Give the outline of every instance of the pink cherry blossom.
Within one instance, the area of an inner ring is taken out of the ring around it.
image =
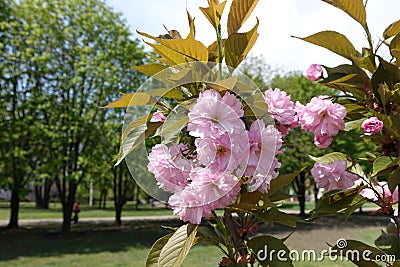
[[[202,217],[208,218],[212,217],[212,211],[218,208],[223,208],[230,204],[237,196],[240,189],[240,184],[237,178],[231,174],[214,172],[207,168],[194,168],[191,173],[190,178],[193,182],[180,192],[177,192],[170,197],[169,202],[175,214],[179,216],[181,220],[200,225]]]
[[[313,81],[316,81],[321,78],[323,73],[322,66],[319,64],[311,64],[309,68],[307,70],[306,74],[307,78]]]
[[[215,171],[223,172],[224,171],[232,172],[240,166],[244,168],[244,164],[243,161],[246,161],[249,153],[248,139],[247,132],[245,129],[243,123],[243,128],[234,132],[233,134],[229,134],[226,132],[217,138],[211,138],[207,136],[204,138],[197,138],[195,141],[198,163],[203,165]]]
[[[150,172],[154,174],[160,188],[164,190],[173,193],[182,190],[187,184],[187,180],[189,176],[190,171],[192,167],[192,163],[182,155],[181,149],[181,145],[174,145],[168,148],[165,144],[158,144],[153,147],[151,152],[148,156],[149,162],[147,167]]]
[[[378,183],[375,187],[374,185],[375,192],[372,188],[367,188],[363,189],[360,193],[363,197],[370,199],[372,201],[376,202],[378,201],[378,197],[376,193],[378,193],[380,199],[381,198],[387,204],[395,204],[399,202],[398,187],[396,187],[393,193],[390,191],[387,182],[378,182]]]
[[[363,122],[361,126],[364,131],[364,135],[368,135],[367,136],[375,134],[381,131],[383,127],[383,122],[381,121],[376,117],[371,117]]]
[[[317,97],[314,97],[305,107],[298,102],[296,104],[296,109],[300,126],[301,124],[302,129],[307,130],[313,133],[315,137],[314,142],[318,147],[325,148],[329,146],[332,141],[332,137],[345,127],[344,118],[346,115],[346,111],[345,107],[337,103],[333,103],[325,96],[321,96]]]
[[[241,108],[241,104],[239,100],[227,91],[223,97],[215,90],[207,90],[202,93],[199,96],[196,103],[190,109],[188,115],[189,119],[188,126],[189,134],[195,137],[205,138],[205,135],[216,139],[226,132],[232,134],[233,132],[242,128],[243,124],[242,120],[239,118],[243,116],[244,112]]]
[[[351,173],[346,170],[347,164],[345,160],[338,160],[334,162],[329,164],[316,162],[311,170],[311,173],[315,181],[320,188],[324,188],[328,190],[339,189],[346,189],[354,186],[356,182],[361,179],[356,175]]]
[[[278,129],[283,133],[281,134],[286,134],[290,128],[295,119],[295,104],[291,101],[290,96],[287,95],[285,91],[281,91],[278,87],[273,90],[271,88],[264,93],[264,98],[268,107],[268,111],[272,114],[274,118],[279,124]]]
[[[155,111],[157,112],[154,112],[150,120],[150,122],[162,122],[166,120],[166,118],[164,114],[160,111]]]
[[[263,120],[257,120],[252,123],[248,134],[249,138],[250,154],[246,169],[244,174],[253,177],[250,181],[250,191],[254,191],[259,190],[264,193],[268,192],[270,181],[278,176],[278,172],[274,170],[280,167],[280,164],[276,157],[282,145],[282,135],[273,125],[269,125],[266,127]]]

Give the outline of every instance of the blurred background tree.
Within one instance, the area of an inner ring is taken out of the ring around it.
[[[30,181],[44,190],[36,190],[38,199],[42,198],[44,203],[37,206],[46,207],[48,202],[48,189],[55,181],[63,209],[63,232],[70,231],[71,214],[78,186],[87,178],[96,179],[92,169],[99,173],[106,173],[114,166],[107,158],[98,158],[97,154],[104,154],[111,145],[103,140],[104,130],[109,131],[118,141],[120,129],[119,125],[104,128],[104,124],[113,113],[123,111],[98,108],[116,97],[119,92],[133,92],[145,78],[133,69],[134,65],[143,64],[144,52],[138,41],[131,38],[131,34],[120,14],[114,12],[100,0],[79,1],[75,0],[58,1],[54,0],[29,0],[17,1],[7,0],[5,6],[10,8],[8,19],[1,24],[2,40],[0,60],[1,69],[1,93],[3,109],[0,128],[4,130],[1,138],[3,174],[12,190],[10,227],[18,227],[18,204],[24,184]],[[98,169],[98,160],[104,160],[103,169]]]

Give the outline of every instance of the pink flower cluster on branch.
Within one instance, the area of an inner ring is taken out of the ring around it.
[[[314,135],[314,142],[316,146],[323,148],[328,147],[331,143],[334,135],[338,134],[339,130],[343,130],[345,126],[344,122],[344,118],[346,115],[346,108],[339,104],[333,102],[325,96],[321,96],[317,97],[314,97],[305,107],[297,101],[296,108],[300,126],[301,125],[302,129],[312,132]]]
[[[347,171],[347,162],[344,160],[337,160],[332,163],[328,164],[316,162],[311,170],[311,173],[315,181],[320,188],[324,188],[328,190],[339,189],[346,189],[354,186],[356,182],[361,179],[356,175]]]
[[[309,68],[307,69],[306,74],[307,78],[313,81],[316,81],[323,77],[323,70],[321,65],[319,64],[311,64]]]
[[[327,97],[315,97],[305,107],[299,103],[294,104],[285,92],[277,88],[267,90],[263,96],[268,108],[277,125],[266,125],[263,120],[257,119],[251,122],[247,127],[243,119],[244,112],[241,101],[233,94],[229,92],[222,93],[211,89],[200,93],[196,103],[189,109],[187,131],[194,140],[191,144],[179,144],[168,147],[162,144],[154,146],[152,151],[149,155],[149,171],[154,174],[160,188],[173,194],[168,201],[175,213],[183,220],[196,224],[200,223],[202,217],[208,218],[216,208],[224,208],[236,199],[241,186],[239,180],[243,175],[251,178],[246,182],[248,192],[260,191],[266,194],[269,190],[271,180],[279,176],[278,169],[281,165],[276,156],[280,151],[282,144],[282,136],[288,133],[290,129],[296,127],[300,124],[303,129],[314,133],[316,145],[324,148],[330,145],[334,135],[344,128],[344,118],[346,111],[342,105],[332,103]],[[331,188],[345,188],[352,185],[357,177],[345,171],[345,162],[338,162],[328,166],[316,165],[313,169],[316,179],[321,187]],[[191,150],[190,157],[182,150]],[[155,114],[153,119],[157,119],[158,114]]]
[[[273,89],[275,90],[269,89],[264,93],[264,97],[265,101],[268,106],[268,110],[273,116],[277,123],[277,127],[282,134],[285,135],[288,133],[291,128],[297,127],[297,123],[295,119],[295,104],[291,101],[290,96],[287,95],[285,91],[282,91],[278,88]]]
[[[268,192],[270,181],[280,174],[275,169],[281,167],[276,157],[282,144],[281,133],[272,125],[266,126],[263,120],[255,120],[248,131],[242,117],[244,113],[241,103],[236,96],[228,92],[223,95],[214,90],[207,90],[200,94],[196,102],[190,109],[188,115],[189,120],[187,128],[189,135],[194,138],[194,157],[190,158],[181,150],[182,144],[168,147],[164,145],[156,145],[148,156],[149,160],[148,168],[150,172],[154,174],[160,187],[164,190],[173,193],[168,200],[175,214],[179,216],[181,220],[199,224],[202,217],[208,218],[212,216],[212,211],[218,208],[224,208],[236,199],[241,187],[239,176],[247,175],[252,176],[248,182],[250,191],[259,190],[264,193]]]
[[[363,122],[361,126],[364,131],[364,134],[368,136],[381,132],[383,127],[383,122],[381,121],[376,117],[371,117]]]

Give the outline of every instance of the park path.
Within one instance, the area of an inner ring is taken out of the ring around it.
[[[179,217],[171,215],[159,215],[157,216],[135,216],[123,217],[121,218],[123,222],[157,221],[179,220]],[[60,224],[61,224],[63,219],[24,219],[18,221],[19,226],[36,225]],[[79,218],[79,223],[86,223],[90,222],[101,223],[114,222],[116,218],[112,217],[98,217],[96,218]],[[6,227],[9,221],[7,220],[0,220],[0,227]]]
[[[154,215],[150,216],[127,216],[121,218],[122,222],[130,222],[151,221],[162,221],[179,220],[179,216],[169,215]],[[62,219],[25,219],[17,221],[20,226],[39,225],[60,224],[62,223]],[[115,221],[115,217],[98,217],[94,218],[79,218],[79,223],[110,223]],[[288,210],[284,209],[283,212],[291,214],[298,214],[298,210]],[[0,227],[6,227],[9,221],[7,220],[0,220]],[[377,210],[377,208],[371,208],[363,208],[363,212],[369,212]],[[308,209],[305,213],[309,213]]]

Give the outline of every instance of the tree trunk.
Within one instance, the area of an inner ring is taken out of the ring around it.
[[[314,195],[315,207],[317,206],[318,198],[318,194],[319,190],[316,183],[314,183]]]
[[[305,217],[305,190],[305,172],[301,172],[295,179],[296,188],[296,192],[298,199],[299,207],[300,211],[299,216],[301,217]]]
[[[127,185],[123,183],[123,170],[121,165],[115,169],[114,173],[113,186],[114,200],[115,218],[115,222],[118,226],[122,224],[121,216],[123,207],[126,202],[126,191]]]
[[[50,193],[51,188],[52,184],[52,181],[48,179],[44,179],[43,182],[43,184],[39,186],[35,186],[35,194],[36,208],[39,209],[49,209]]]
[[[68,196],[66,201],[64,201],[63,206],[63,217],[62,232],[65,233],[69,233],[71,230],[71,222],[73,206],[75,201],[75,195],[77,187],[76,183],[72,181],[71,180],[68,184]]]
[[[98,209],[101,210],[102,208],[103,194],[103,190],[101,190],[100,193],[99,204]]]
[[[122,223],[122,222],[121,218],[123,205],[116,205],[115,210],[116,214],[115,212],[115,222],[117,225],[121,225]]]
[[[7,228],[12,229],[19,228],[18,223],[19,203],[20,202],[19,195],[19,187],[15,186],[14,185],[12,192],[10,206],[10,219]]]

